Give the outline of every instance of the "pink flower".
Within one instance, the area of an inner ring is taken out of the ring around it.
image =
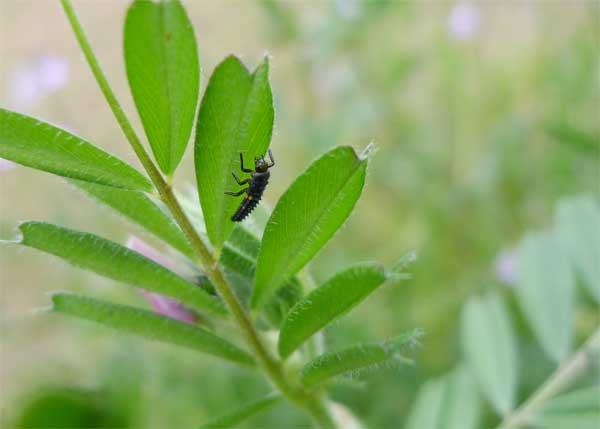
[[[140,290],[149,301],[156,313],[187,323],[194,323],[198,321],[196,315],[187,309],[177,301],[159,294],[144,290]],[[167,268],[172,269],[174,265],[169,259],[164,257],[160,252],[142,240],[135,236],[131,235],[126,243],[127,247],[143,255],[157,263]]]

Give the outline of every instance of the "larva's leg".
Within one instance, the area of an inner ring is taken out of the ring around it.
[[[241,195],[247,191],[248,189],[249,188],[244,188],[246,189],[243,189],[238,192],[225,192],[226,195],[230,195],[236,197]]]
[[[240,180],[240,179],[233,171],[232,174],[234,178],[239,185],[241,185],[249,183],[251,179]]]
[[[244,168],[243,154],[240,151],[240,162],[241,170],[244,172],[251,172],[254,170]]]
[[[275,165],[275,161],[272,154],[271,149],[269,149],[268,152],[271,163],[269,165],[268,163],[268,168],[270,168],[274,166]]]

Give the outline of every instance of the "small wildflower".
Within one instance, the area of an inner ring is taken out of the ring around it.
[[[467,2],[461,2],[454,5],[448,16],[447,23],[450,36],[455,39],[460,40],[466,40],[471,39],[474,35],[478,33],[480,26],[480,11],[478,7],[471,3]]]
[[[517,277],[518,273],[517,272],[518,261],[516,252],[513,250],[504,250],[498,254],[495,263],[495,269],[496,275],[500,281],[511,287],[516,285]]]

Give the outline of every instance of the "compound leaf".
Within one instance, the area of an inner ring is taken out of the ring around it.
[[[200,73],[196,41],[193,28],[180,2],[176,0],[154,2],[147,0],[135,0],[126,15],[124,34],[124,49],[127,74],[133,97],[157,163],[165,174],[172,175],[181,160],[190,137],[198,98]]]
[[[121,282],[171,297],[183,303],[219,316],[224,316],[226,311],[222,303],[200,288],[144,256],[123,246],[98,236],[91,234],[72,230],[43,222],[28,222],[20,225],[20,229],[23,235],[21,244],[59,257],[74,265],[112,279]]]
[[[195,146],[195,165],[199,196],[209,238],[216,248],[220,249],[235,225],[230,219],[240,202],[239,198],[234,198],[223,193],[239,189],[239,186],[232,177],[231,172],[240,173],[239,152],[243,153],[248,167],[253,168],[254,157],[263,156],[269,147],[272,131],[274,115],[271,90],[268,78],[269,65],[266,57],[252,75],[235,56],[230,56],[217,66],[210,79],[199,110]]]
[[[377,263],[362,263],[351,267],[335,275],[295,304],[289,312],[281,327],[278,345],[279,353],[283,358],[287,357],[313,335],[341,316],[349,311],[361,302],[376,289],[386,281],[386,274],[383,266]]]
[[[151,191],[153,186],[146,177],[125,162],[82,139],[66,131],[31,117],[0,108],[0,157],[33,168],[66,177],[130,190]]]
[[[389,365],[395,362],[406,363],[408,360],[402,356],[400,352],[414,347],[421,334],[420,331],[414,331],[378,344],[361,344],[338,351],[324,354],[307,363],[300,372],[300,379],[304,386],[311,388],[322,384],[335,377],[346,375],[355,375],[367,372],[384,365]]]
[[[461,325],[462,344],[466,359],[473,374],[483,392],[500,415],[505,415],[514,408],[517,383],[517,369],[516,348],[514,336],[507,311],[499,297],[494,294],[490,294],[480,298],[473,298],[466,303],[462,312]]]
[[[254,291],[252,299],[252,307],[257,308],[264,304],[269,297],[290,278],[294,275],[322,248],[349,216],[361,193],[364,184],[367,164],[367,158],[358,157],[351,147],[343,146],[331,150],[312,163],[310,167],[298,177],[279,200],[266,226],[258,260]]]
[[[66,293],[57,293],[52,296],[53,307],[54,311],[94,321],[117,330],[141,336],[149,339],[183,346],[216,356],[246,366],[254,366],[254,360],[246,353],[227,341],[199,327],[157,314],[153,312],[128,306],[119,305],[82,296]]]
[[[278,394],[272,394],[243,406],[231,412],[216,418],[206,423],[201,425],[199,429],[223,429],[235,427],[240,423],[250,417],[258,413],[267,409],[281,401],[282,397]]]

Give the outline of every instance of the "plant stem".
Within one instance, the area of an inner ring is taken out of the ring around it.
[[[224,276],[216,260],[198,234],[176,198],[170,185],[165,180],[146,151],[126,116],[110,86],[87,39],[70,0],[60,0],[81,48],[96,80],[127,139],[157,190],[161,198],[188,239],[198,258],[199,264],[211,281],[231,313],[252,353],[271,380],[288,400],[308,412],[315,421],[324,429],[333,429],[335,426],[327,409],[322,401],[312,396],[300,387],[290,384],[279,361],[270,354],[261,340],[248,314]]]
[[[566,361],[557,368],[557,369],[537,391],[520,407],[511,414],[506,417],[500,424],[499,429],[514,429],[522,427],[529,424],[536,411],[542,406],[544,402],[564,390],[571,384],[584,372],[588,369],[593,360],[594,356],[600,352],[600,327],[596,332],[591,336],[581,348]]]

